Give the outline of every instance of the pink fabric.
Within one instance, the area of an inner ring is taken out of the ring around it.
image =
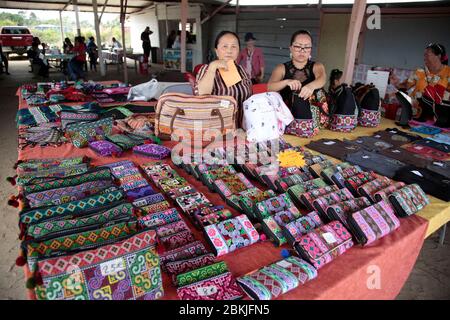
[[[261,67],[265,67],[265,65],[263,53],[261,49],[259,48],[255,48],[253,53],[252,62],[252,70],[251,79],[254,79],[260,76]],[[236,61],[239,65],[241,65],[246,71],[246,62],[248,54],[247,51],[248,53],[247,47],[240,52],[240,53]]]

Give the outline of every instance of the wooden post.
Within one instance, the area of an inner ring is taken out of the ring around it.
[[[350,84],[352,83],[353,73],[355,61],[358,42],[360,32],[363,20],[365,14],[366,4],[367,0],[359,0],[354,2],[353,6],[347,39],[345,60],[343,78],[343,82]]]
[[[61,32],[61,37],[62,45],[64,45],[64,33],[63,24],[62,15],[62,11],[59,11],[60,26]]]
[[[182,26],[181,39],[181,72],[184,73],[186,72],[186,27],[188,12],[188,0],[181,0],[181,22]]]
[[[239,18],[239,8],[240,10],[239,0],[237,0],[236,4],[235,17],[235,32],[238,36],[239,34],[239,28],[238,24]]]
[[[73,2],[72,2],[75,12],[76,23],[77,31],[77,35],[80,36],[81,36],[81,30],[80,26],[79,15],[78,0],[73,0]]]
[[[94,17],[94,23],[96,35],[96,42],[97,42],[100,71],[101,76],[104,77],[106,74],[105,62],[102,56],[101,33],[100,35],[100,20],[98,16],[98,9],[97,0],[92,0],[93,9]]]
[[[124,0],[121,0],[120,3],[121,6],[120,11],[121,11],[120,18],[122,35],[123,57],[124,61],[123,62],[124,82],[126,84],[128,84],[128,77],[127,62],[126,51],[125,30],[125,25],[124,27],[127,5],[127,0],[126,1],[124,6]]]

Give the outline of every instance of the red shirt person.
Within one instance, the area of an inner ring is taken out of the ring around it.
[[[246,70],[250,77],[253,83],[258,83],[263,82],[265,66],[264,56],[262,50],[254,45],[256,40],[253,35],[253,34],[249,32],[245,36],[245,40],[247,47],[241,51],[236,61],[240,65]]]

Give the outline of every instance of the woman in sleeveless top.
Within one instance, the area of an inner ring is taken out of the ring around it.
[[[322,101],[327,98],[319,90],[326,84],[326,72],[323,63],[311,61],[312,39],[311,34],[305,30],[301,30],[296,32],[292,35],[290,49],[292,60],[285,63],[277,65],[273,71],[268,83],[268,90],[280,92],[280,93],[296,119],[302,119],[306,113],[310,113],[310,102],[312,97]],[[298,95],[295,105],[293,105],[293,95]]]

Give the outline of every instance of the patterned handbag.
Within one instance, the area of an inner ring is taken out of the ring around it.
[[[320,174],[321,176],[327,183],[331,185],[336,183],[332,180],[333,173],[334,175],[335,173],[351,166],[351,164],[347,162],[341,162],[341,163],[328,167],[324,168],[321,172]]]
[[[317,123],[316,120],[311,118],[312,119],[295,119],[286,127],[285,132],[287,134],[293,135],[304,138],[310,138],[318,134],[319,132],[319,128]]]
[[[44,283],[37,286],[35,290],[37,299],[42,300],[64,300],[73,299],[96,300],[128,300],[132,299],[145,300],[153,300],[161,298],[164,294],[158,256],[155,249],[155,236],[154,231],[143,231],[122,241],[70,255],[38,261],[38,269]]]
[[[339,256],[343,254],[353,246],[352,236],[344,226],[339,221],[333,221],[329,223],[312,230],[301,237],[294,247],[299,255],[312,264],[317,269],[318,269],[329,263]]]
[[[238,283],[249,297],[255,300],[270,300],[275,299],[281,295],[317,277],[317,270],[307,262],[297,257],[292,256],[258,270],[245,275],[237,279]]]
[[[272,216],[271,216],[264,218],[261,223],[261,226],[263,231],[268,237],[276,246],[280,246],[286,243],[286,239],[283,234],[281,228]]]
[[[345,201],[332,205],[328,207],[326,212],[328,217],[330,221],[335,220],[339,221],[344,224],[344,226],[348,227],[347,219],[348,215],[355,212],[363,209],[371,205],[370,201],[365,197],[359,197],[361,198],[356,198]]]
[[[221,256],[240,248],[256,243],[259,239],[259,235],[252,224],[245,215],[240,215],[233,218],[205,227],[206,239],[208,240],[215,252],[216,256]]]
[[[177,289],[177,295],[182,300],[234,300],[241,299],[243,294],[241,289],[237,284],[234,278],[230,272],[226,272],[219,275],[201,280]]]
[[[92,141],[88,143],[88,147],[99,155],[104,157],[109,156],[120,156],[123,151],[120,147],[113,143],[105,140],[99,140],[95,141]]]
[[[113,118],[104,118],[99,120],[91,122],[78,123],[70,124],[66,127],[66,133],[74,146],[80,148],[87,147],[89,142],[97,140],[104,140],[105,136],[112,133],[113,122]]]
[[[270,198],[261,202],[258,202],[255,207],[255,215],[261,219],[269,217],[274,214],[281,211],[290,210],[294,212],[298,212],[298,210],[293,204],[288,194],[285,193],[278,196]]]
[[[238,194],[241,192],[254,187],[254,186],[242,173],[238,173],[238,174],[214,181],[214,185],[218,193],[225,199],[229,197],[234,194]]]
[[[402,188],[406,185],[404,182],[395,182],[389,186],[374,193],[374,197],[376,202],[380,202],[382,200],[389,202],[388,196],[392,193]]]
[[[335,186],[324,186],[326,187],[316,189],[303,193],[300,197],[301,203],[307,208],[312,211],[315,211],[314,203],[313,203],[315,199],[319,198],[328,194],[339,191],[339,190],[340,189]]]
[[[44,238],[39,240],[26,240],[21,243],[22,255],[26,260],[30,271],[33,273],[36,271],[38,260],[52,257],[59,255],[64,255],[83,250],[91,249],[119,241],[132,235],[138,232],[136,221],[126,221],[115,224],[106,224],[102,227],[91,230],[48,238]]]
[[[59,220],[45,221],[30,225],[27,231],[26,235],[36,240],[53,235],[58,235],[62,234],[75,233],[86,228],[91,228],[96,226],[100,226],[106,223],[111,222],[128,221],[134,214],[133,206],[128,203],[121,203],[112,208],[100,213],[96,213],[82,218],[72,219],[63,219]]]
[[[293,246],[299,240],[301,236],[318,227],[323,225],[322,220],[317,212],[313,211],[288,223],[281,228],[289,244]]]
[[[212,169],[205,171],[202,167],[206,165],[199,165],[198,168],[202,182],[210,188],[210,190],[214,190],[214,181],[217,180],[225,178],[231,175],[236,175],[237,173],[235,169],[231,166],[230,165]]]
[[[204,255],[208,253],[208,251],[205,247],[201,242],[197,240],[188,244],[169,251],[164,252],[160,257],[161,262],[161,266],[164,271],[166,271],[165,266],[168,263],[181,260],[184,260]]]
[[[172,150],[164,146],[156,144],[143,144],[138,146],[133,147],[133,152],[134,154],[143,155],[150,158],[157,160],[161,160],[170,156],[171,151]]]
[[[350,200],[354,198],[352,194],[348,189],[345,188],[338,191],[330,193],[318,198],[313,201],[313,205],[316,209],[322,216],[324,219],[328,219],[327,218],[326,212],[328,207],[334,204],[345,201]]]
[[[400,222],[394,213],[392,206],[386,202],[382,201],[371,206],[349,215],[347,220],[350,228],[358,243],[359,243],[365,246],[370,244],[379,239],[387,235],[400,227]]]
[[[154,229],[160,226],[175,222],[181,220],[181,218],[178,212],[175,208],[171,208],[164,211],[156,212],[143,217],[138,218],[138,224],[141,226]]]
[[[277,179],[275,182],[276,188],[277,186],[277,191],[282,192],[286,192],[288,188],[297,184],[301,184],[308,181],[312,180],[314,177],[308,172],[304,172],[300,174],[295,174]]]
[[[353,195],[357,196],[361,195],[358,192],[358,188],[364,184],[368,182],[372,181],[378,178],[379,176],[372,171],[370,172],[362,172],[348,178],[344,183],[345,187],[352,192]]]
[[[358,187],[357,191],[359,195],[367,197],[368,199],[374,203],[378,201],[373,197],[376,192],[388,187],[393,183],[391,179],[388,178],[383,176],[366,183]]]
[[[89,171],[78,175],[74,175],[66,178],[60,179],[56,178],[49,180],[45,182],[26,185],[22,187],[23,191],[25,195],[38,192],[65,187],[69,187],[78,185],[82,183],[100,180],[112,179],[110,169],[100,168],[96,168]]]
[[[344,188],[345,186],[345,181],[352,176],[353,176],[359,173],[363,172],[363,171],[359,166],[355,165],[346,168],[333,174],[331,178],[334,183],[340,188]]]
[[[381,103],[380,96],[378,89],[373,85],[369,84],[370,85],[363,85],[354,90],[355,97],[360,109],[360,112],[358,116],[358,122],[360,126],[367,127],[375,127],[379,125],[381,116],[380,107]]]
[[[396,191],[389,195],[389,199],[394,207],[396,215],[400,217],[407,217],[416,213],[422,209],[430,203],[429,199],[422,189],[418,184],[411,184],[413,185],[408,185]]]
[[[251,193],[244,191],[244,193],[239,196],[239,202],[240,206],[246,215],[251,219],[256,219],[255,211],[255,206],[257,202],[260,202],[276,196],[276,194],[272,190],[262,191],[256,188],[250,189]]]
[[[165,267],[165,269],[171,276],[173,284],[177,286],[178,284],[177,276],[184,273],[197,270],[204,267],[214,264],[216,259],[215,255],[211,253],[206,254],[190,258],[183,260],[179,260],[172,262],[168,262]]]
[[[324,180],[323,180],[319,178],[311,180],[289,187],[287,191],[290,197],[294,202],[297,206],[303,206],[302,200],[301,199],[301,195],[306,192],[316,189],[322,188],[327,186],[327,185]]]
[[[347,84],[341,84],[335,91],[332,97],[333,102],[330,106],[330,122],[329,129],[333,131],[349,132],[356,128],[357,125],[358,107],[351,89]]]
[[[52,206],[21,211],[19,215],[19,225],[23,233],[26,229],[27,225],[45,220],[56,219],[62,219],[60,218],[68,219],[79,216],[87,215],[91,213],[107,209],[116,205],[119,200],[124,200],[125,196],[122,190],[118,190],[101,195],[97,195],[74,201],[59,205]]]
[[[51,189],[28,194],[25,197],[29,206],[32,208],[47,206],[58,205],[85,198],[86,197],[97,194],[105,194],[113,185],[111,178],[106,180],[96,180],[87,182],[74,186]],[[118,188],[114,186],[114,190]]]

